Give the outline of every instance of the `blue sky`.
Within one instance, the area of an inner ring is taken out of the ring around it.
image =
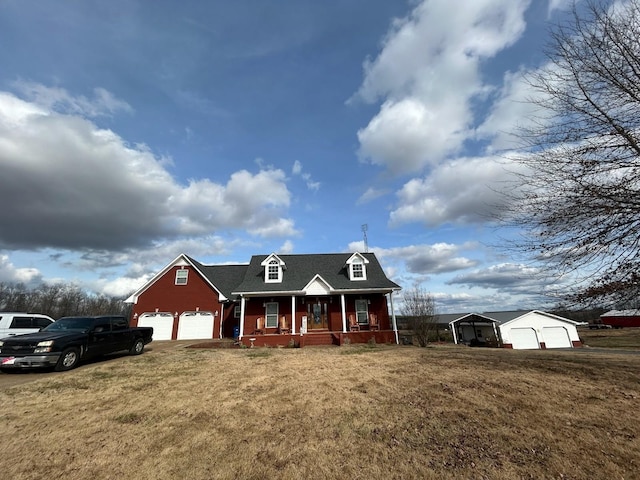
[[[362,224],[368,225],[368,248],[377,254],[390,277],[405,288],[420,285],[435,296],[441,313],[543,307],[540,294],[552,287],[536,276],[536,266],[496,246],[504,233],[491,221],[503,199],[498,193],[507,175],[509,155],[516,145],[509,131],[525,122],[532,106],[523,101],[530,94],[521,74],[542,67],[548,24],[567,12],[568,1],[480,0],[348,0],[263,2],[258,0],[220,1],[67,1],[3,0],[0,9],[0,281],[28,283],[66,281],[109,295],[127,295],[182,252],[204,263],[246,263],[254,253],[328,253],[364,250]]]

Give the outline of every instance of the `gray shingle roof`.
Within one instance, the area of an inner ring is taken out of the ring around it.
[[[260,264],[270,255],[257,255],[252,257],[243,280],[233,291],[234,293],[283,292],[300,292],[318,274],[335,290],[342,290],[401,289],[397,284],[388,279],[374,254],[370,253],[360,254],[370,262],[366,266],[366,280],[350,281],[346,262],[354,254],[346,253],[344,254],[317,254],[277,255],[285,264],[282,282],[278,283],[265,283],[264,278],[265,268]]]
[[[248,264],[240,265],[206,265],[202,264],[190,257],[187,257],[196,267],[224,296],[231,300],[235,297],[232,293],[235,289],[242,281],[249,266]]]

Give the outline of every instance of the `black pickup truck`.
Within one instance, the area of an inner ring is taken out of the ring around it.
[[[145,345],[152,341],[153,327],[142,327],[130,328],[127,319],[122,316],[85,316],[83,317],[64,317],[37,332],[0,339],[0,370],[19,369],[37,367],[54,367],[56,371],[65,371],[76,367],[81,360],[121,351],[128,351],[133,355],[142,354]]]

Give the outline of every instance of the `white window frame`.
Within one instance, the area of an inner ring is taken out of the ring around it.
[[[355,305],[356,317],[358,324],[363,325],[368,325],[369,323],[368,304],[368,300],[364,299],[355,299]],[[364,321],[361,320],[364,318]],[[363,308],[364,305],[364,310]]]
[[[187,285],[188,283],[188,276],[189,270],[187,269],[177,269],[176,272],[175,281],[175,285]]]
[[[267,302],[265,305],[265,328],[278,328],[279,308],[279,302]],[[270,314],[269,312],[273,307],[275,305],[275,313],[271,312]]]
[[[361,281],[367,279],[366,266],[365,262],[361,259],[356,257],[349,264],[349,275],[351,281]]]
[[[276,259],[271,259],[265,267],[265,283],[282,283],[282,267]],[[275,278],[272,278],[272,273],[276,273]]]

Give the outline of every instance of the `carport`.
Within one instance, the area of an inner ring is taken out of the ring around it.
[[[475,346],[486,346],[497,347],[501,345],[501,340],[496,320],[480,314],[472,313],[458,318],[449,323],[453,335],[454,343]]]

